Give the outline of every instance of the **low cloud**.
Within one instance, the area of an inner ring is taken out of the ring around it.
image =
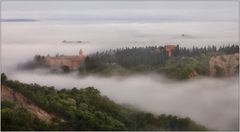
[[[36,83],[49,86],[54,86],[58,89],[65,88],[74,88],[72,87],[83,88],[92,86],[100,90],[103,95],[105,95],[116,102],[122,104],[127,104],[135,106],[141,110],[151,112],[157,114],[173,114],[182,117],[189,117],[195,121],[211,129],[218,130],[238,130],[238,78],[235,77],[223,79],[203,78],[193,79],[193,80],[177,82],[167,79],[162,76],[154,74],[125,76],[101,77],[95,76],[79,77],[75,74],[59,75],[47,74],[41,71],[33,71],[31,72],[18,72],[8,76],[12,79],[15,79],[27,83]]]

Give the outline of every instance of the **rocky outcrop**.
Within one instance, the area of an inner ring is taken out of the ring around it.
[[[227,76],[231,76],[237,73],[239,69],[239,53],[234,53],[236,54],[226,55],[220,55],[211,57],[209,61],[209,70],[210,76],[214,77],[216,76],[220,77],[221,75],[223,77]]]
[[[53,118],[56,118],[56,116],[47,112],[36,105],[30,100],[28,99],[20,93],[15,91],[12,89],[3,85],[1,85],[1,99],[4,100],[15,102],[17,106],[20,106],[24,108],[34,115],[35,116],[41,120],[46,122],[47,123],[51,123]]]

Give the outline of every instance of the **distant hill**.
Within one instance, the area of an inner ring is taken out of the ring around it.
[[[39,20],[33,19],[0,19],[0,22],[35,22]]]

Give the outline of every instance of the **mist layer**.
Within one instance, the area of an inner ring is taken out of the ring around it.
[[[59,89],[66,88],[74,88],[72,87],[83,88],[92,86],[100,90],[102,94],[121,104],[128,104],[145,111],[152,112],[156,114],[172,114],[184,117],[189,117],[195,121],[206,126],[211,129],[218,130],[238,130],[238,78],[236,77],[225,79],[201,78],[193,80],[181,82],[175,82],[158,75],[152,74],[145,75],[123,76],[122,77],[116,76],[109,78],[98,77],[96,76],[80,77],[80,78],[73,74],[65,75],[60,75],[42,74],[38,74],[36,72],[21,72],[11,75],[10,78],[27,83],[37,83],[41,85],[54,86]]]

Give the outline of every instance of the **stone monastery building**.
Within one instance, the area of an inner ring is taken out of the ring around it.
[[[57,68],[62,66],[66,66],[70,69],[75,69],[79,67],[79,65],[81,65],[83,63],[84,59],[83,51],[80,48],[79,55],[71,56],[57,56],[55,57],[47,56],[45,59],[46,64],[54,68]]]

